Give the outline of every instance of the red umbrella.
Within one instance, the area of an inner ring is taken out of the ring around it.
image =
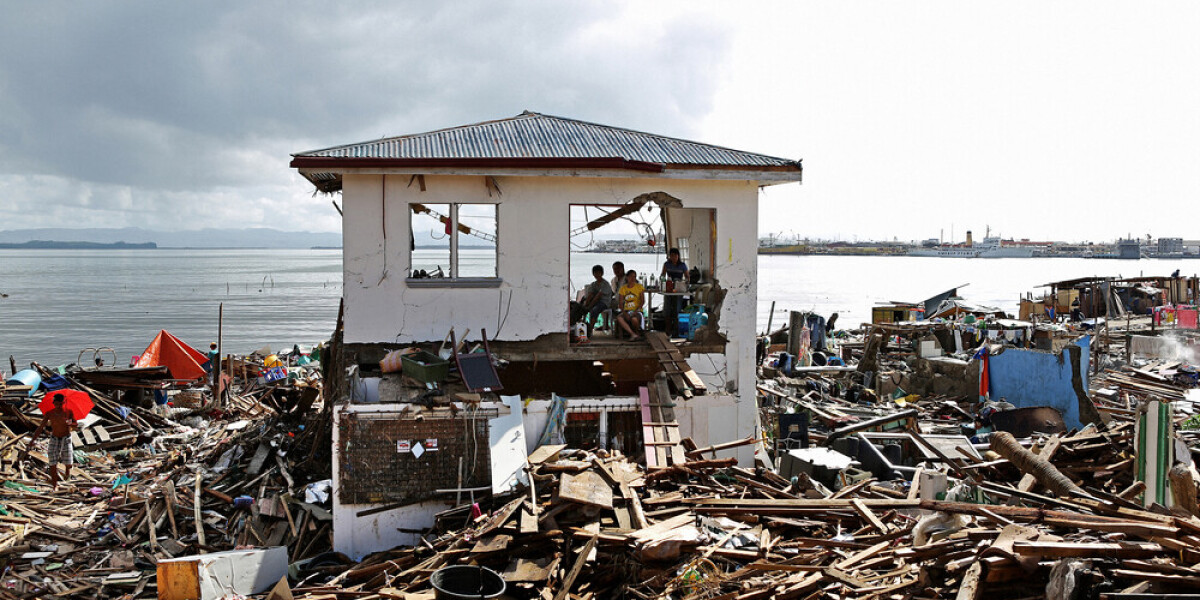
[[[51,392],[46,394],[39,404],[39,408],[44,415],[54,409],[54,398],[61,395],[64,400],[63,406],[65,410],[69,411],[77,421],[85,418],[92,409],[94,405],[88,394],[82,391],[66,389]]]

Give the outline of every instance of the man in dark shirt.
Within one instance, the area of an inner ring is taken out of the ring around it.
[[[582,303],[588,314],[585,320],[588,338],[591,338],[595,324],[600,314],[609,309],[612,304],[613,290],[611,286],[604,278],[604,268],[600,265],[596,265],[591,269],[595,280],[585,288],[584,299]]]

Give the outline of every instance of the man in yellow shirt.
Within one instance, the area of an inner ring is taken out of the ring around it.
[[[617,304],[620,311],[616,318],[616,323],[630,335],[632,341],[641,340],[644,327],[642,309],[645,302],[644,287],[638,282],[636,270],[628,270],[625,275],[625,282],[620,288],[617,294]]]

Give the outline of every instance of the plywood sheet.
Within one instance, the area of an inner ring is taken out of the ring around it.
[[[560,477],[559,495],[561,499],[611,509],[613,505],[613,491],[611,487],[600,474],[590,470],[575,474],[565,473]]]

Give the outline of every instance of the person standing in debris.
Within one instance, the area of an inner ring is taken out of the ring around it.
[[[642,340],[641,334],[644,328],[642,309],[644,305],[644,287],[637,279],[637,274],[635,270],[631,270],[626,273],[625,282],[618,291],[618,303],[621,310],[616,319],[618,325],[630,335],[632,341]]]
[[[594,265],[592,271],[595,280],[586,287],[583,305],[588,312],[585,321],[588,339],[592,337],[593,331],[600,314],[609,309],[612,300],[613,290],[610,284],[604,279],[604,268],[600,265]]]
[[[51,433],[47,456],[49,471],[49,482],[55,490],[59,481],[57,464],[63,464],[65,468],[63,476],[64,481],[69,479],[70,469],[73,462],[73,448],[70,436],[72,431],[78,429],[78,423],[72,413],[64,408],[64,397],[60,394],[53,398],[54,408],[44,415],[41,423],[34,433],[21,457],[22,461],[27,457],[29,448],[49,426]]]
[[[206,355],[209,361],[204,365],[206,372],[212,372],[219,355],[217,342],[210,343],[210,348]]]
[[[679,291],[679,283],[685,280],[688,275],[688,267],[681,259],[681,254],[679,248],[671,248],[668,252],[667,260],[663,265],[660,276],[663,282],[664,291],[669,293]],[[663,306],[665,315],[667,332],[673,336],[678,332],[678,316],[683,300],[682,296],[664,296],[664,302]]]

